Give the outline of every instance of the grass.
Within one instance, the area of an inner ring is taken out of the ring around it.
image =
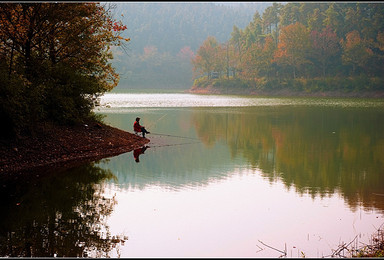
[[[332,254],[322,257],[325,258],[384,258],[384,230],[383,228],[384,224],[382,224],[378,230],[372,235],[370,240],[367,244],[358,242],[358,234],[354,239],[348,243],[344,243],[340,245],[336,250],[332,250]],[[287,250],[286,245],[284,250],[280,250],[270,246],[266,244],[259,240],[259,242],[263,245],[280,253],[279,258],[287,258]],[[306,258],[305,252],[300,251],[301,254],[301,258]],[[264,248],[259,247],[261,251]]]
[[[378,229],[376,233],[372,235],[370,244],[364,246],[356,250],[352,253],[352,257],[384,257],[384,231],[382,227]]]
[[[380,257],[378,258],[384,257],[384,235],[383,224],[375,233],[371,235],[371,238],[368,244],[362,244],[358,245],[357,236],[352,241],[347,244],[345,243],[341,245],[334,251],[330,257],[351,258],[367,258]]]

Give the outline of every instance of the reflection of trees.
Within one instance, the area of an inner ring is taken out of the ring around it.
[[[383,184],[384,164],[384,131],[383,112],[379,110],[349,109],[298,107],[264,108],[260,107],[240,109],[226,113],[206,113],[196,110],[192,118],[199,138],[209,146],[220,140],[225,140],[230,149],[233,156],[240,152],[253,165],[259,167],[270,180],[281,179],[287,187],[294,186],[299,193],[309,192],[310,194],[324,196],[329,193],[340,191],[353,209],[361,202],[365,207],[373,207],[384,209],[384,188]]]
[[[118,179],[118,187],[113,188],[136,188],[143,189],[148,185],[159,185],[168,189],[176,190],[186,186],[204,186],[210,183],[212,178],[217,180],[227,177],[228,173],[233,172],[233,166],[227,166],[231,168],[222,169],[223,161],[228,159],[228,150],[224,144],[214,146],[209,149],[203,149],[200,140],[187,139],[164,136],[156,136],[151,134],[149,137],[153,143],[148,144],[151,148],[146,151],[144,156],[140,158],[140,163],[136,163],[132,152],[119,155],[111,159],[111,162],[106,165],[101,164],[100,167],[110,169]],[[153,132],[185,137],[195,137],[195,132],[190,121],[191,112],[190,108],[155,109],[153,110],[144,109],[151,112],[141,113],[142,117],[146,120],[145,124]],[[137,111],[133,113],[112,114],[114,113],[107,114],[106,120],[115,126],[131,131],[134,119],[137,115]]]
[[[118,179],[112,182],[118,183],[118,187],[114,187],[114,189],[122,188],[125,189],[143,189],[149,185],[158,185],[164,188],[175,190],[179,190],[186,186],[191,187],[204,186],[209,184],[212,178],[216,180],[226,178],[229,172],[233,172],[233,168],[222,168],[223,160],[229,157],[227,148],[222,145],[211,150],[205,149],[201,149],[201,143],[195,143],[194,139],[190,144],[159,147],[152,147],[145,152],[144,157],[140,157],[140,163],[135,163],[133,152],[122,154],[111,159],[111,162],[106,165],[100,164],[100,167],[110,169]],[[182,143],[186,141],[167,138],[166,145],[169,142]],[[191,142],[188,139],[187,143]]]
[[[102,196],[103,188],[97,183],[113,177],[111,172],[95,167],[92,163],[60,173],[50,173],[36,179],[31,176],[22,176],[18,178],[0,180],[1,189],[0,242],[0,256],[15,257],[25,256],[40,257],[52,257],[56,255],[60,257],[82,257],[92,252],[99,256],[107,256],[108,252],[119,243],[125,241],[115,237],[111,238],[104,220],[111,212],[116,202],[114,198],[108,199]]]

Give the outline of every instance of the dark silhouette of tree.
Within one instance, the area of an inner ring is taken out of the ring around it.
[[[111,249],[123,243],[127,238],[123,236],[111,236],[105,221],[106,217],[111,213],[116,202],[114,198],[106,198],[102,196],[103,190],[100,182],[113,178],[115,176],[110,172],[94,166],[94,162],[83,166],[58,173],[49,172],[36,179],[29,175],[24,177],[22,181],[13,178],[7,179],[3,177],[0,181],[2,187],[0,191],[2,196],[0,207],[2,213],[0,217],[0,256],[5,257],[83,257],[87,256],[100,257],[107,257]]]

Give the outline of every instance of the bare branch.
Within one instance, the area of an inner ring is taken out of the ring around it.
[[[287,256],[286,249],[284,250],[286,251],[282,251],[278,249],[272,247],[266,244],[259,240],[258,240],[260,243],[267,247],[279,252],[283,254],[283,255],[279,257],[286,257]]]

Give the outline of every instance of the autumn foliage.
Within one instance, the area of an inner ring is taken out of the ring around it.
[[[110,90],[118,84],[119,77],[109,62],[113,58],[110,47],[120,45],[122,41],[130,41],[119,36],[127,27],[118,21],[114,21],[107,5],[92,3],[0,3],[0,110],[2,125],[7,126],[0,135],[5,136],[17,135],[21,131],[33,132],[33,125],[38,122],[49,120],[64,123],[70,123],[77,122],[92,115],[92,109],[96,103],[99,96],[106,91]]]
[[[384,79],[384,17],[384,5],[380,3],[289,3],[285,4],[275,3],[266,9],[262,16],[256,12],[252,21],[242,30],[235,26],[229,40],[224,43],[217,43],[215,49],[209,49],[210,57],[216,57],[208,60],[202,51],[208,51],[208,42],[217,41],[210,36],[201,46],[196,56],[192,61],[195,71],[201,72],[195,76],[200,79],[194,82],[202,85],[204,76],[210,81],[209,75],[214,71],[222,77],[216,81],[224,82],[226,71],[230,71],[231,78],[234,82],[247,81],[250,88],[264,89],[293,87],[298,90],[315,91],[321,89],[326,90],[349,89],[383,89]],[[220,49],[233,50],[233,56],[228,56],[227,52]],[[223,66],[218,63],[226,59],[230,61]]]

